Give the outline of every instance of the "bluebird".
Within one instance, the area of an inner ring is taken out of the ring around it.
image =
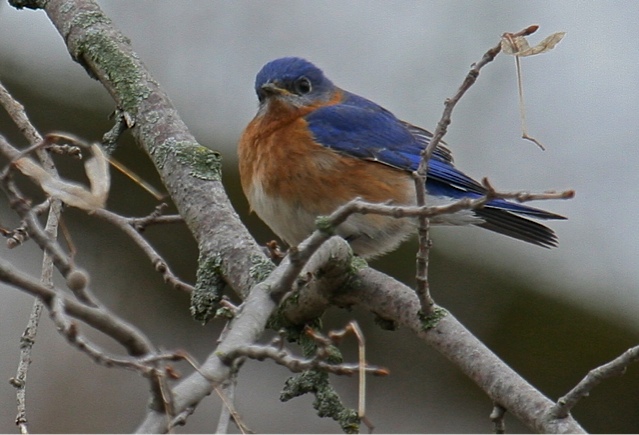
[[[244,130],[238,144],[239,166],[242,187],[252,210],[286,243],[295,246],[313,232],[317,216],[328,215],[342,205],[357,197],[369,202],[415,205],[416,197],[412,173],[419,165],[421,152],[432,138],[431,132],[396,118],[390,111],[367,99],[337,87],[312,63],[298,57],[285,57],[268,62],[257,75],[255,85],[259,106],[257,114]],[[552,229],[527,218],[548,219],[566,219],[557,214],[496,198],[478,210],[467,210],[430,219],[433,224],[473,225],[544,247],[557,246],[557,238]],[[351,216],[336,229],[337,234],[349,242],[354,252],[363,258],[371,258],[392,250],[415,231],[415,218],[396,218],[371,214]],[[464,198],[476,198],[484,196],[486,188],[454,167],[451,151],[445,145],[439,145],[429,162],[426,185],[429,205],[440,205]]]

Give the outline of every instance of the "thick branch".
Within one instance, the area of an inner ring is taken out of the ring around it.
[[[290,276],[290,268],[294,266],[287,256],[267,279],[253,288],[229,326],[226,334],[215,351],[208,358],[197,371],[178,383],[173,389],[175,409],[178,414],[188,408],[196,406],[205,397],[230,376],[232,369],[232,363],[227,356],[234,354],[237,350],[253,344],[262,334],[269,318],[278,305],[272,296],[274,287],[280,287],[286,276]],[[138,433],[156,433],[168,430],[165,416],[161,413],[151,411],[137,430]],[[331,252],[342,250],[346,242],[335,236],[324,245],[322,251]],[[311,259],[310,267],[314,269],[322,265],[314,263]],[[324,258],[321,254],[318,258]]]
[[[173,201],[198,243],[202,264],[212,259],[217,260],[225,280],[238,293],[245,296],[250,288],[265,277],[253,276],[247,272],[256,261],[265,261],[261,251],[234,211],[221,183],[221,159],[219,154],[199,144],[188,130],[170,100],[134,52],[128,40],[116,29],[93,0],[49,0],[45,6],[45,11],[64,39],[73,58],[104,85],[118,106],[131,121],[129,126],[134,137],[152,159]],[[220,237],[211,237],[214,233]]]
[[[367,309],[384,319],[392,321],[413,331],[416,335],[445,356],[457,367],[475,382],[494,402],[498,403],[530,428],[540,433],[585,433],[584,429],[571,417],[557,418],[553,413],[554,403],[538,391],[495,355],[449,313],[441,319],[431,328],[426,329],[419,315],[420,303],[414,291],[408,287],[382,273],[370,268],[364,268],[355,274],[347,291],[343,288],[333,290],[332,296],[328,294],[329,289],[324,289],[323,294],[328,298],[324,309],[336,304],[342,306],[358,305]],[[318,305],[306,305],[302,307],[291,307],[283,313],[299,320],[305,318],[305,312],[312,316],[322,309],[317,298]],[[301,289],[300,299],[305,297],[306,289]]]

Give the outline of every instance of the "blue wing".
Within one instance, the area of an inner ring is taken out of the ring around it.
[[[305,117],[316,142],[336,151],[350,156],[379,162],[402,170],[415,171],[420,163],[420,153],[428,144],[433,135],[428,131],[399,120],[390,112],[378,105],[364,98],[345,92],[344,100],[340,104],[322,107],[312,112]],[[484,220],[479,226],[543,246],[556,246],[556,237],[553,231],[542,225],[511,213],[515,213],[542,219],[564,219],[564,217],[542,210],[503,200],[494,200],[475,213]],[[483,186],[454,167],[452,155],[447,147],[440,145],[435,151],[429,165],[426,187],[430,195],[460,199],[466,197],[476,198],[482,196],[486,191]]]

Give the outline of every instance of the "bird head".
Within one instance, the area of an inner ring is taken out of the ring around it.
[[[311,63],[303,59],[295,57],[286,57],[271,61],[264,66],[257,75],[255,85],[256,92],[261,105],[267,104],[271,100],[276,99],[283,103],[298,107],[304,107],[319,104],[330,100],[336,88],[330,80],[326,78],[321,70]]]

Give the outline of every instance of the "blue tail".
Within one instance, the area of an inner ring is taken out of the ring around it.
[[[476,215],[485,221],[477,224],[477,226],[546,248],[556,247],[558,243],[557,237],[553,230],[539,223],[513,213],[506,208],[495,207],[488,204],[484,208],[473,211]],[[546,219],[566,219],[565,217],[529,207],[524,211],[520,211],[520,213],[537,218]],[[518,204],[508,203],[505,201],[509,206],[524,207]]]
[[[558,240],[553,230],[541,224],[526,218],[545,219],[567,219],[562,216],[554,213],[501,199],[496,199],[488,203],[481,209],[475,210],[474,214],[484,221],[475,225],[477,226],[540,246],[549,248],[557,246]],[[430,161],[426,186],[429,194],[458,199],[467,197],[476,198],[483,196],[487,191],[484,187],[452,166],[450,162],[435,158]]]

